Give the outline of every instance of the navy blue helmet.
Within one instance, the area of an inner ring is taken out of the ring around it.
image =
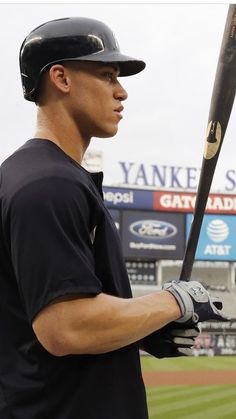
[[[145,63],[132,57],[125,55],[121,53],[117,42],[113,33],[109,27],[100,21],[93,19],[81,17],[68,17],[47,22],[39,26],[30,32],[23,42],[20,51],[20,67],[24,98],[30,101],[35,101],[37,96],[37,92],[41,75],[53,65],[57,63],[61,63],[71,61],[91,61],[109,63],[118,63],[120,71],[120,76],[127,76],[135,74],[141,71],[145,68]]]

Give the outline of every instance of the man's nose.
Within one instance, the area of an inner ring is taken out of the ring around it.
[[[117,85],[115,93],[115,98],[121,101],[123,101],[127,99],[128,98],[128,94],[121,84],[118,82],[117,81]]]

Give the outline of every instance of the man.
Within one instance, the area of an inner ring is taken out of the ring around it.
[[[117,77],[136,74],[145,68],[144,62],[121,54],[111,30],[101,22],[85,18],[66,18],[45,23],[31,32],[23,42],[20,53],[21,76],[25,98],[38,104],[36,134],[2,164],[0,198],[1,202],[0,287],[0,331],[1,335],[0,356],[0,388],[1,392],[0,419],[144,419],[148,417],[145,392],[140,369],[139,348],[143,348],[158,357],[188,354],[197,334],[196,322],[211,318],[224,319],[200,283],[180,284],[176,281],[165,285],[162,291],[138,298],[132,298],[117,231],[102,199],[102,173],[90,174],[81,166],[82,158],[93,136],[104,138],[115,136],[122,116],[123,103],[128,97]]]

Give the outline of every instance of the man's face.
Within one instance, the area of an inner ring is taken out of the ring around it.
[[[71,83],[71,90],[68,97],[68,110],[79,128],[81,135],[85,138],[98,137],[102,138],[111,137],[115,135],[118,129],[118,124],[122,117],[121,112],[123,109],[121,102],[127,98],[127,93],[120,84],[117,78],[119,74],[119,69],[117,65],[113,65],[101,63],[89,62],[73,62],[69,67]]]

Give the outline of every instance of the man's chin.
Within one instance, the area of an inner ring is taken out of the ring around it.
[[[117,133],[118,131],[118,127],[114,128],[116,129],[107,130],[106,132],[101,132],[95,136],[98,138],[102,138],[100,139],[105,138],[103,139],[108,138],[114,137]]]

